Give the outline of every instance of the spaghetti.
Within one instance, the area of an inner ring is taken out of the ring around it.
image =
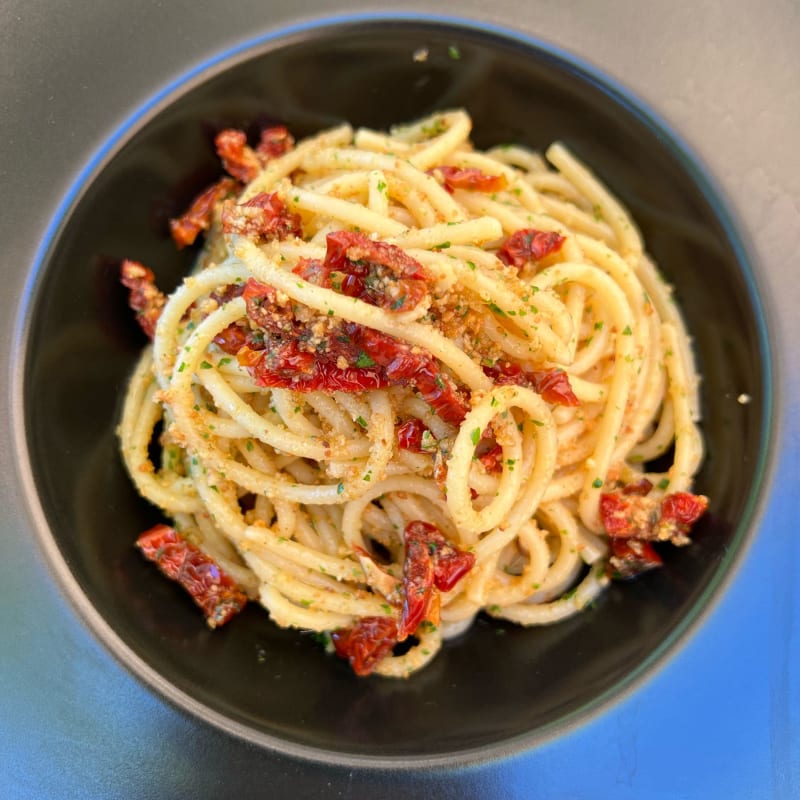
[[[268,128],[253,149],[240,131],[222,131],[215,142],[229,176],[208,189],[171,228],[180,247],[206,234],[196,271],[166,299],[155,287],[151,271],[126,260],[122,276],[144,329],[153,337],[130,381],[119,432],[124,461],[139,492],[173,519],[140,539],[142,551],[188,588],[214,625],[223,622],[249,598],[258,598],[277,624],[331,635],[330,645],[360,673],[405,677],[432,660],[446,638],[462,633],[480,611],[525,625],[554,624],[589,606],[613,577],[630,577],[661,563],[653,541],[687,544],[690,526],[706,509],[706,498],[689,493],[702,456],[697,377],[682,318],[626,210],[563,145],[553,144],[543,157],[515,145],[481,152],[470,145],[471,120],[464,111],[450,111],[384,133],[341,126],[295,144],[285,128]],[[672,453],[669,468],[653,473],[644,465]],[[154,432],[160,431],[161,462],[150,462]]]

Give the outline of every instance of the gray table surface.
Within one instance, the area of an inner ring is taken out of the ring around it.
[[[144,1],[4,0],[0,5],[0,234],[3,311],[0,330],[9,373],[0,426],[0,798],[408,797],[553,798],[800,798],[800,582],[796,579],[800,560],[800,365],[794,346],[800,339],[798,261],[800,206],[800,4],[793,0],[688,3],[572,0],[361,3],[330,0],[229,0],[225,3]],[[32,539],[32,528],[19,492],[8,427],[12,334],[19,297],[43,232],[75,176],[123,119],[156,91],[210,55],[272,29],[313,17],[379,10],[454,14],[520,30],[573,52],[625,85],[662,116],[705,164],[728,203],[749,246],[768,311],[777,358],[778,435],[772,486],[753,542],[734,581],[701,631],[641,690],[583,729],[523,756],[452,775],[447,771],[401,775],[395,780],[367,772],[334,771],[257,751],[173,710],[136,682],[97,645],[58,592]],[[49,180],[31,182],[32,165]]]

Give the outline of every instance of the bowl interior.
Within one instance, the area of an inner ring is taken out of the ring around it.
[[[47,252],[31,298],[25,356],[24,410],[30,462],[50,532],[81,590],[124,644],[166,681],[161,687],[174,702],[187,695],[249,738],[281,749],[314,748],[321,758],[423,758],[525,744],[590,710],[628,685],[701,609],[740,542],[740,524],[758,480],[757,472],[764,446],[765,355],[759,349],[761,322],[746,271],[710,191],[662,130],[596,76],[541,47],[448,24],[386,21],[312,28],[261,43],[219,68],[123,134],[122,143],[86,183]],[[591,166],[628,205],[685,312],[703,375],[704,425],[708,454],[696,486],[711,497],[711,512],[699,527],[694,546],[670,553],[665,568],[632,584],[613,586],[594,609],[557,626],[528,630],[480,619],[469,633],[448,644],[434,663],[407,682],[355,678],[345,663],[325,655],[310,635],[277,629],[255,605],[224,629],[211,633],[188,598],[141,558],[132,543],[160,515],[137,496],[118,457],[115,431],[126,381],[143,341],[116,280],[119,258],[128,256],[151,266],[162,289],[172,289],[191,265],[193,252],[175,252],[166,222],[218,173],[212,135],[223,126],[257,127],[268,121],[284,121],[298,138],[344,120],[379,128],[459,105],[471,112],[478,147],[511,141],[538,148],[560,138]],[[744,392],[754,399],[746,408],[735,401]],[[422,47],[428,51],[424,62],[412,57]]]

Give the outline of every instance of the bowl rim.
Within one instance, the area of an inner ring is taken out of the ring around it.
[[[464,16],[413,13],[399,11],[320,16],[263,33],[211,54],[152,94],[119,123],[81,167],[57,205],[29,267],[13,325],[12,346],[17,358],[10,363],[9,380],[11,436],[16,476],[22,488],[23,505],[33,529],[36,545],[64,598],[88,630],[125,671],[179,711],[239,739],[283,755],[330,766],[400,771],[465,767],[507,759],[579,729],[629,697],[667,665],[712,614],[745,560],[768,502],[776,469],[778,428],[772,421],[780,413],[781,399],[774,376],[773,324],[764,310],[769,298],[754,268],[742,225],[735,220],[721,190],[674,129],[644,101],[600,68],[561,47],[519,31]],[[753,483],[731,541],[714,574],[688,612],[658,646],[621,680],[576,710],[531,731],[489,744],[431,755],[374,756],[311,746],[260,731],[214,710],[165,679],[129,646],[93,605],[72,572],[53,535],[38,493],[28,448],[25,413],[25,384],[33,310],[41,293],[45,267],[85,193],[127,143],[172,103],[225,71],[272,51],[342,30],[392,27],[440,30],[530,51],[593,84],[652,131],[686,171],[714,213],[726,240],[735,255],[751,299],[761,359],[761,389],[764,399],[759,425],[762,435],[753,471]]]

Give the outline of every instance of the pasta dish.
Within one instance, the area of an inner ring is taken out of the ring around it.
[[[692,493],[692,481],[702,459],[697,374],[681,315],[625,207],[559,142],[540,155],[514,144],[480,152],[470,144],[471,118],[455,109],[383,132],[340,126],[298,142],[281,126],[267,128],[252,146],[242,131],[226,129],[214,141],[227,175],[197,197],[185,214],[172,222],[172,236],[180,248],[204,241],[194,270],[168,298],[156,287],[152,270],[134,260],[123,261],[122,276],[142,328],[151,337],[128,386],[119,433],[123,457],[138,491],[170,518],[138,539],[140,550],[191,593],[212,627],[224,623],[250,599],[259,600],[277,625],[316,632],[360,674],[406,677],[432,660],[446,639],[463,633],[479,612],[524,625],[554,624],[590,606],[613,578],[630,578],[662,563],[663,544],[688,545],[691,526],[707,508],[707,498]]]

